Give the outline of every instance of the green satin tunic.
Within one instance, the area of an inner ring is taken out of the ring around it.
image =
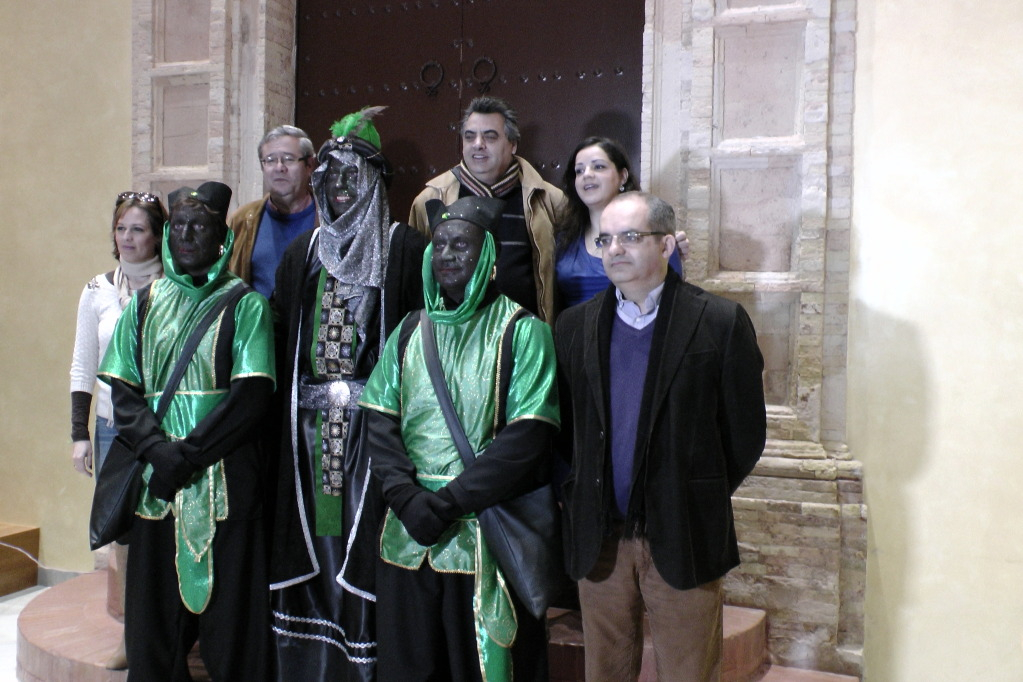
[[[426,367],[419,327],[410,336],[403,361],[398,358],[398,333],[392,334],[362,395],[359,405],[399,417],[405,450],[417,471],[418,484],[435,491],[463,472],[463,464],[444,419]],[[435,324],[439,357],[454,404],[471,445],[481,458],[496,435],[501,337],[519,305],[501,295],[495,301],[459,324]],[[432,547],[423,547],[413,540],[392,510],[388,510],[382,530],[379,549],[383,560],[408,569],[418,569],[426,559],[437,572],[472,574],[476,580],[474,607],[479,639],[489,639],[505,649],[513,644],[517,625],[507,586],[480,533],[474,514],[457,520]],[[551,329],[536,317],[520,318],[515,327],[513,340],[514,364],[506,403],[506,420],[539,419],[560,426]],[[483,660],[488,679],[502,679],[495,661]],[[489,647],[480,642],[481,658],[487,659]]]
[[[206,284],[196,287],[191,277],[175,270],[166,242],[170,229],[164,229],[164,253],[165,277],[152,283],[142,332],[141,374],[136,364],[137,328],[139,316],[136,296],[119,318],[98,374],[102,380],[118,379],[141,390],[154,413],[186,340],[205,313],[240,280],[226,271],[234,234],[229,232],[224,253],[210,271]],[[213,588],[212,545],[217,523],[230,515],[224,460],[215,464],[195,473],[170,503],[153,496],[145,485],[136,513],[142,518],[154,520],[173,514],[175,521],[177,574],[182,601],[191,612],[200,613],[207,607]],[[217,340],[224,315],[223,311],[204,335],[172,399],[161,426],[169,441],[182,440],[228,395],[228,387],[217,388],[215,378]],[[272,319],[265,297],[250,293],[239,301],[234,312],[235,332],[231,347],[231,380],[249,377],[275,378]],[[147,463],[142,477],[147,484],[154,468]]]

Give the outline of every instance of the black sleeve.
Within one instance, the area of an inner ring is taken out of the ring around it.
[[[226,399],[206,416],[181,443],[182,452],[195,468],[207,466],[226,456],[250,435],[252,429],[259,425],[273,392],[273,381],[263,377],[250,377],[233,381]],[[168,441],[141,392],[123,381],[112,379],[111,383],[115,420],[118,433],[132,446],[137,456],[146,458],[148,449]]]
[[[753,469],[763,453],[766,440],[766,411],[762,376],[764,365],[763,357],[759,349],[753,324],[745,310],[737,305],[724,352],[719,398],[718,427],[727,461],[730,492],[733,494]]]
[[[474,464],[439,492],[442,498],[452,500],[455,506],[453,518],[466,513],[473,513],[503,500],[530,491],[545,482],[545,475],[549,473],[549,443],[554,427],[547,422],[525,419],[507,426]],[[426,491],[416,482],[416,468],[406,454],[400,435],[400,426],[398,418],[372,410],[366,410],[369,444],[372,454],[373,472],[380,482],[385,502],[400,516],[405,505],[421,491]]]
[[[388,336],[409,312],[423,308],[422,269],[423,255],[427,245],[426,239],[420,232],[400,222],[395,229],[391,239],[384,292],[384,318],[385,332]]]
[[[71,394],[71,437],[72,441],[86,441],[90,440],[90,433],[88,423],[92,400],[92,394],[84,391],[73,391]]]
[[[572,332],[563,325],[555,322],[554,337],[557,361],[557,372],[560,409],[561,427],[554,439],[554,454],[566,465],[571,466],[573,455],[573,414],[572,391],[570,372],[570,364],[571,357],[568,347],[568,336]]]
[[[154,471],[149,483],[149,489],[155,496],[168,501],[172,499],[176,490],[184,484],[193,469],[191,463],[185,460],[176,446],[168,442],[157,421],[155,413],[150,409],[141,391],[129,384],[118,379],[111,379],[111,392],[115,424],[118,433],[131,447],[137,458],[143,459],[154,465]]]
[[[273,317],[277,365],[279,376],[291,371],[291,364],[282,364],[289,348],[288,337],[295,316],[301,308],[301,295],[305,274],[307,256],[314,231],[309,231],[299,236],[289,244],[275,272],[275,287],[269,301]]]
[[[155,443],[167,441],[160,426],[140,389],[113,377],[110,384],[115,426],[118,433],[133,449],[137,456],[141,456],[145,451]]]
[[[372,458],[372,473],[381,482],[381,490],[385,503],[398,513],[421,487],[417,483],[415,467],[407,455],[400,433],[400,422],[396,417],[373,410],[363,410],[367,425],[367,438]]]
[[[522,419],[506,426],[474,463],[446,486],[460,513],[475,513],[502,501],[528,492],[549,481],[551,468],[550,443],[556,429],[551,423],[534,419]]]
[[[372,469],[375,476],[381,481],[384,500],[397,516],[411,537],[422,546],[434,545],[459,515],[450,496],[442,496],[417,484],[415,468],[405,451],[400,434],[400,425],[397,418],[371,410],[366,410],[367,438],[372,454]]]
[[[483,453],[454,480],[437,493],[443,497],[450,495],[460,513],[476,513],[493,505],[531,491],[552,480],[552,467],[551,446],[557,427],[544,420],[524,418],[503,426]],[[506,332],[502,339],[502,375],[510,381],[514,376],[514,334]],[[508,386],[502,383],[500,390],[502,403],[507,402]],[[516,326],[525,318],[517,318]]]
[[[273,396],[274,382],[266,377],[247,377],[233,380],[226,399],[216,406],[189,434],[182,443],[182,453],[197,469],[209,466],[233,453],[243,443],[249,440],[262,423]]]

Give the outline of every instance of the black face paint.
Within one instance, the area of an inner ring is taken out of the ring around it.
[[[340,161],[332,157],[324,178],[324,188],[333,221],[345,214],[355,203],[358,197],[358,167],[353,164]]]
[[[484,231],[474,224],[461,220],[451,220],[438,225],[432,240],[433,250],[431,263],[435,280],[448,297],[459,303],[464,299],[465,289],[475,272],[480,256],[484,240]]]
[[[170,220],[169,247],[173,259],[178,269],[194,278],[205,276],[221,255],[220,250],[226,236],[222,226],[218,220],[203,209],[185,206],[175,211]]]

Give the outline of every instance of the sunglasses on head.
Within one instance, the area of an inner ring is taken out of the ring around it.
[[[153,194],[146,192],[125,191],[118,195],[115,203],[115,207],[120,205],[126,201],[133,199],[136,199],[145,203],[159,203],[159,197]]]

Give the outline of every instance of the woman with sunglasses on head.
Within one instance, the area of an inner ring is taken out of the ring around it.
[[[562,185],[567,200],[555,227],[556,255],[556,273],[561,309],[587,301],[610,284],[602,265],[600,248],[595,241],[599,234],[600,218],[604,209],[617,194],[640,189],[624,150],[613,140],[603,137],[587,137],[574,149],[564,172]],[[680,275],[683,271],[682,260],[688,255],[689,243],[684,231],[678,231],[676,237],[679,247],[669,263]]]
[[[87,283],[80,297],[74,349],[70,374],[72,447],[72,462],[77,471],[90,477],[97,471],[115,435],[109,385],[96,382],[97,370],[111,337],[115,323],[134,292],[161,276],[163,272],[159,250],[167,212],[157,196],[148,193],[122,192],[116,199],[112,223],[113,256],[119,262],[115,269],[95,277]],[[106,664],[109,669],[123,669],[126,665],[123,645]],[[97,396],[94,442],[90,439],[89,419],[94,390]],[[119,575],[124,575],[123,557],[119,554]],[[115,545],[125,556],[128,547]]]

